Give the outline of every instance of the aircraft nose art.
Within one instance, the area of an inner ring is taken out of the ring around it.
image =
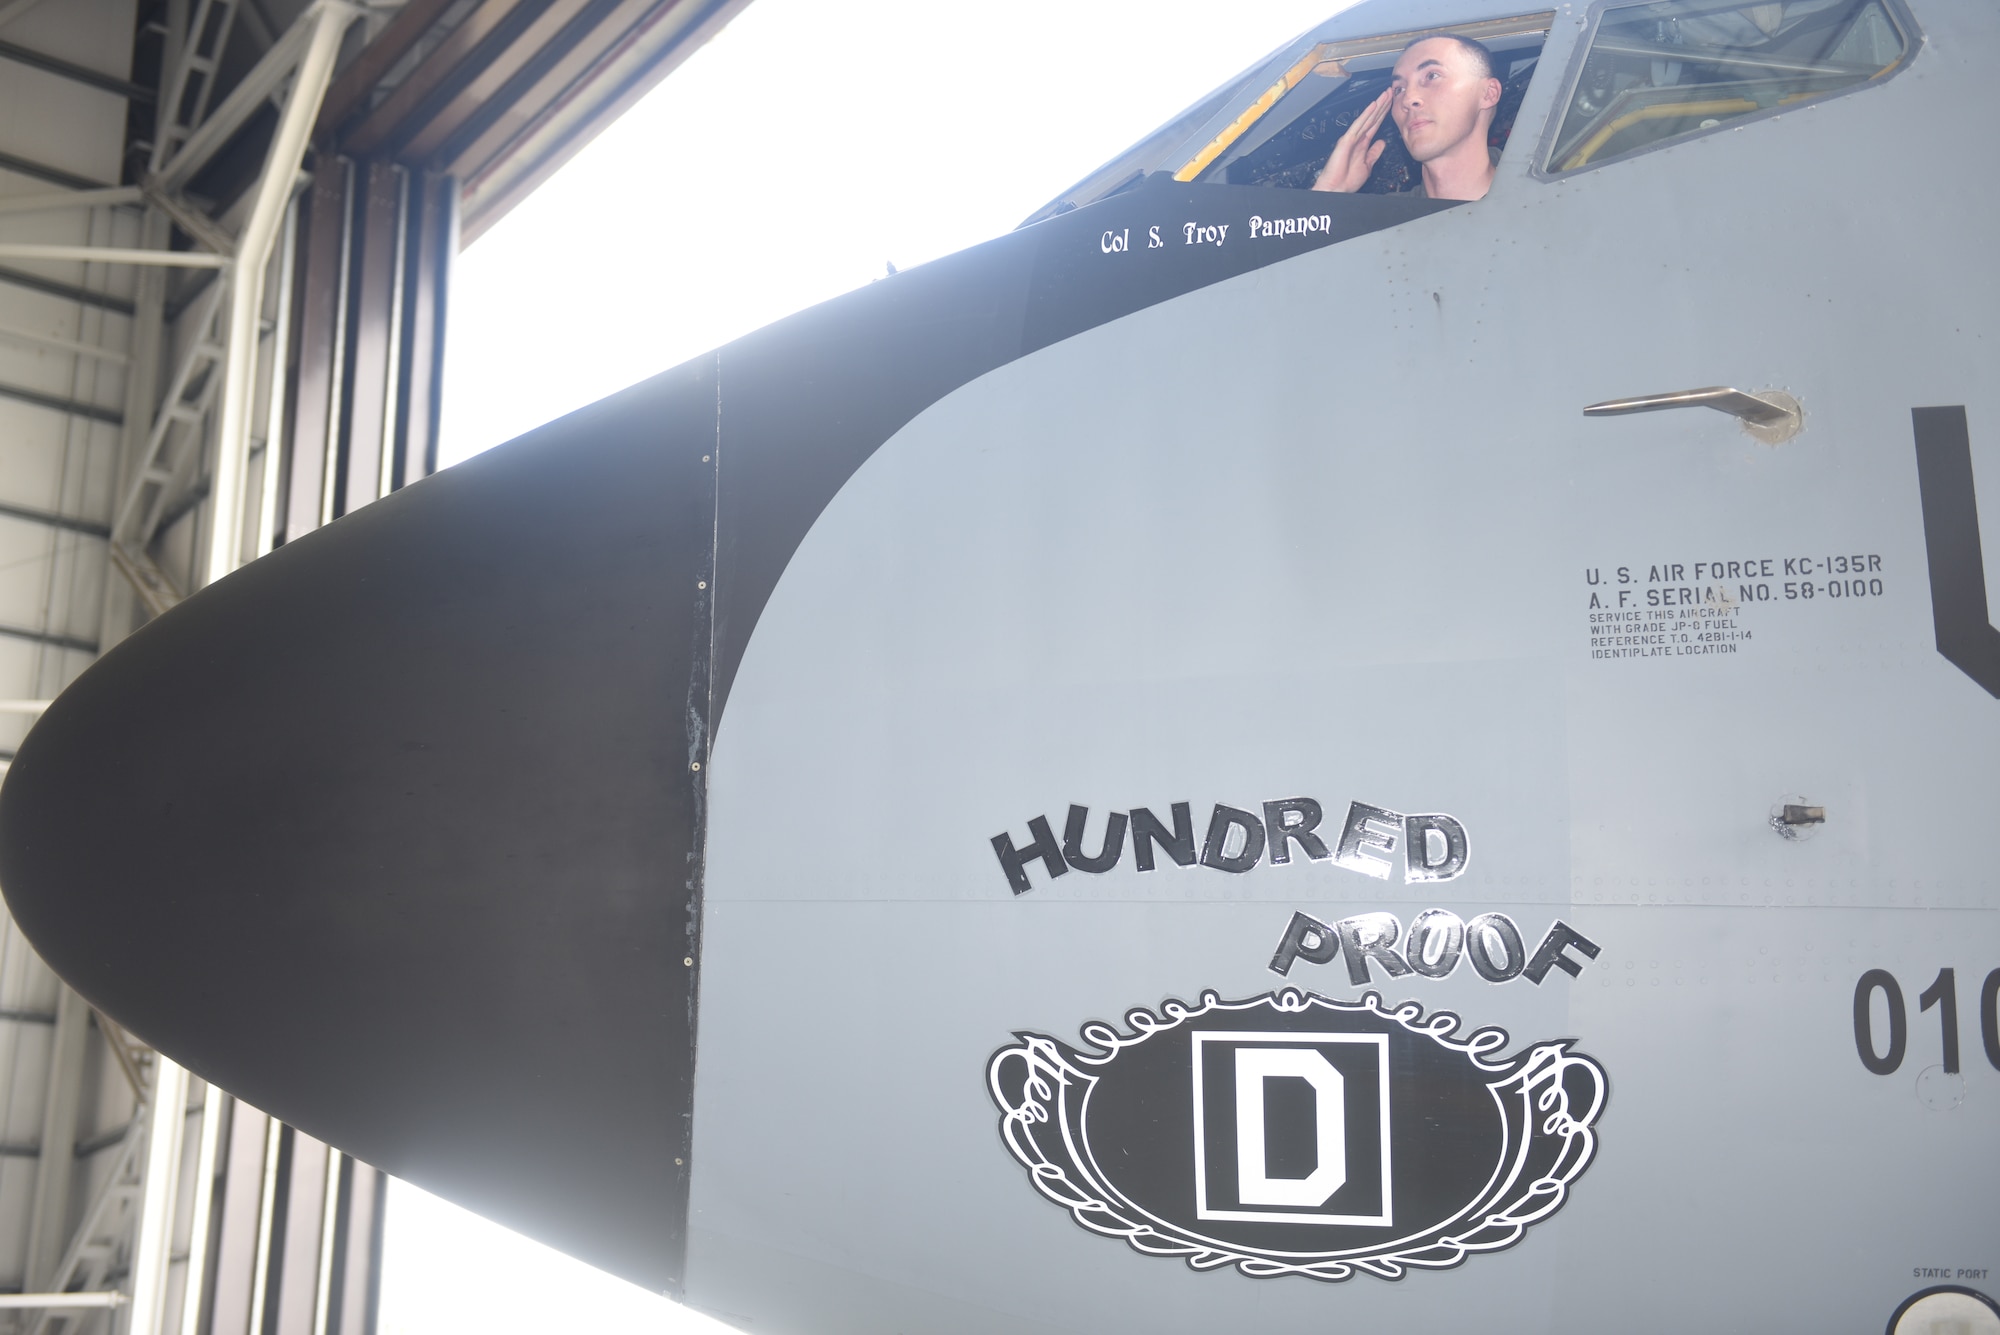
[[[696,793],[691,777],[692,655],[702,641],[712,495],[697,439],[680,448],[673,429],[714,430],[700,369],[673,373],[360,511],[211,587],[117,646],[54,704],[21,747],[0,799],[0,878],[11,911],[45,959],[96,1006],[199,1074],[315,1135],[502,1220],[657,1289],[677,1283],[692,1045],[689,888]]]
[[[830,301],[357,511],[221,580],[122,642],[66,690],[23,743],[0,793],[0,888],[21,927],[57,973],[100,1009],[203,1077],[312,1135],[631,1281],[677,1291],[685,1255],[706,743],[763,602],[826,502],[872,452],[924,407],[998,365],[1171,297],[1449,207],[1405,196],[1344,197],[1257,247],[1160,246],[1130,266],[1093,264],[1161,218],[1198,217],[1247,236],[1271,205],[1265,192],[1158,182]],[[732,394],[725,442],[721,390],[726,365]]]

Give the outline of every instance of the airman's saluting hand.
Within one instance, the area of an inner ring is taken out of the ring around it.
[[[1349,193],[1356,192],[1366,183],[1372,170],[1386,148],[1386,142],[1376,137],[1393,99],[1393,90],[1386,90],[1358,114],[1336,144],[1328,161],[1312,185],[1315,190]]]

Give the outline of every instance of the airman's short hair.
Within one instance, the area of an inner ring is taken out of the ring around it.
[[[1480,69],[1482,78],[1496,77],[1493,53],[1482,43],[1474,39],[1454,33],[1441,32],[1429,34],[1415,39],[1406,45],[1404,52],[1424,41],[1440,39],[1455,43],[1473,56]]]

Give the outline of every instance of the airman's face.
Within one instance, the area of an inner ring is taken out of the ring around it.
[[[1401,55],[1393,69],[1391,112],[1412,157],[1419,163],[1432,161],[1480,130],[1481,111],[1498,105],[1500,81],[1483,74],[1474,54],[1450,39],[1435,38],[1416,43]]]

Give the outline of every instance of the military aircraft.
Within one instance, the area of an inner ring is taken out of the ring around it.
[[[2000,1331],[2000,926],[1987,814],[2000,802],[2000,659],[1973,477],[2000,486],[2000,271],[1992,256],[2000,17],[1972,0],[1673,0],[1525,10],[1493,0],[1367,0],[1287,46],[999,238],[808,310],[391,496],[220,581],[119,645],[55,702],[22,746],[0,797],[0,883],[36,948],[95,1005],[201,1075],[353,1154],[605,1268],[754,1331],[1327,1331]],[[1492,53],[1491,190],[1473,202],[1433,196],[1392,118],[1359,191],[1310,189],[1414,38],[1470,36]]]

